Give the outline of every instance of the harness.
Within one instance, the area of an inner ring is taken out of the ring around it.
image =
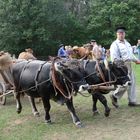
[[[68,77],[61,75],[63,77],[63,81],[67,90],[68,94],[68,95],[69,96],[65,95],[65,91],[58,80],[57,77],[56,71],[55,71],[53,63],[52,65],[50,73],[50,77],[49,79],[39,83],[38,81],[39,75],[41,72],[43,67],[47,62],[46,60],[44,63],[40,64],[40,65],[37,71],[34,79],[35,85],[27,89],[19,91],[21,93],[26,92],[30,90],[38,91],[38,86],[50,81],[52,84],[54,88],[56,94],[55,95],[59,94],[58,93],[57,90],[67,99],[71,99],[72,95],[72,93],[74,92],[73,83],[75,82],[70,81]],[[19,80],[18,89],[20,89],[20,85],[23,74],[23,73],[26,69],[28,65],[31,61],[28,61],[24,66],[21,72]],[[69,86],[66,81],[67,81],[71,84]]]
[[[58,82],[57,73],[54,66],[55,60],[59,59],[60,58],[56,58],[53,62],[52,64],[51,75],[52,82],[54,89],[56,93],[57,96],[58,92],[56,91],[59,91],[63,96],[64,97],[69,100],[71,99],[74,92],[74,88],[73,84],[76,83],[82,82],[80,81],[82,80],[75,82],[70,80],[65,74],[59,73],[62,77],[65,87],[67,91],[66,91],[65,90],[61,84],[59,80]],[[68,93],[68,97],[66,93],[66,92]],[[68,80],[68,84],[67,82]]]
[[[65,91],[57,77],[56,71],[54,67],[54,63],[52,66],[51,73],[51,78],[52,82],[56,95],[58,94],[57,90],[67,99],[71,99],[72,95],[71,97],[71,93],[69,89],[67,83],[66,85],[66,81],[64,77],[63,76],[63,80],[66,86],[66,88],[68,92],[68,96],[65,95]]]
[[[106,82],[105,77],[101,68],[99,65],[99,61],[97,59],[96,62],[96,68],[99,73],[100,76],[104,83]]]
[[[58,91],[67,99],[71,99],[74,94],[74,88],[73,84],[79,83],[83,81],[82,80],[84,80],[92,75],[96,75],[95,74],[100,76],[103,82],[103,83],[92,85],[91,86],[96,89],[101,90],[99,86],[105,86],[103,85],[109,86],[109,85],[114,83],[119,79],[126,77],[127,76],[123,76],[117,77],[112,73],[113,77],[114,75],[114,79],[112,82],[110,78],[109,77],[109,81],[107,81],[105,80],[105,76],[99,64],[99,62],[97,63],[96,61],[96,67],[97,71],[89,74],[90,75],[85,76],[80,80],[78,81],[71,81],[65,74],[61,74],[60,72],[61,77],[62,75],[63,82],[65,86],[66,90],[64,89],[64,85],[63,87],[57,77],[58,76],[55,69],[54,65],[55,61],[53,61],[52,66],[50,72],[50,78],[46,80],[39,83],[38,81],[39,75],[41,72],[43,67],[47,62],[45,61],[44,63],[40,64],[40,65],[37,71],[34,79],[35,83],[35,85],[27,89],[19,91],[20,93],[25,92],[31,90],[38,90],[38,86],[43,84],[47,82],[51,82],[54,88],[56,94],[55,95],[59,94],[58,93]],[[23,75],[23,73],[27,67],[28,65],[31,61],[28,61],[24,66],[22,70],[20,75],[18,89],[20,89],[20,85],[21,79]],[[81,61],[83,62],[82,65],[85,70],[87,63],[90,61],[88,60],[84,60],[86,61]],[[88,97],[84,95],[82,95],[85,97]],[[80,93],[81,95],[83,94],[81,93]],[[68,94],[65,93],[67,92]]]
[[[101,86],[105,86],[107,90],[108,88],[109,90],[110,85],[116,83],[116,82],[118,79],[122,79],[126,77],[127,76],[122,76],[116,77],[114,73],[109,70],[111,69],[106,69],[108,73],[109,79],[108,77],[109,81],[107,81],[105,80],[105,76],[102,70],[100,64],[99,66],[99,61],[96,61],[96,65],[95,65],[97,72],[90,73],[90,74],[85,77],[85,78],[89,78],[91,75],[95,75],[95,74],[100,76],[101,80],[102,78],[103,83],[91,85],[90,84],[89,89],[93,88],[91,89],[96,90],[105,91],[100,88]],[[114,78],[114,80],[111,80],[111,73]]]
[[[39,82],[38,84],[38,78],[41,71],[43,67],[47,62],[46,60],[45,62],[40,65],[35,76],[34,82],[35,80],[35,86],[38,91],[38,86]]]
[[[19,93],[24,92],[31,90],[38,91],[38,86],[43,84],[44,83],[45,83],[51,80],[51,78],[48,79],[44,81],[39,83],[38,80],[39,75],[43,67],[47,62],[46,60],[44,63],[40,64],[40,65],[37,71],[34,79],[35,85],[25,90],[19,91],[21,92]],[[18,89],[20,89],[20,85],[23,74],[23,73],[26,69],[29,63],[33,61],[28,61],[24,66],[21,72],[19,80]]]
[[[74,87],[73,84],[76,83],[80,83],[84,78],[84,80],[92,75],[96,75],[95,74],[100,76],[103,82],[104,83],[96,84],[95,83],[94,88],[102,90],[98,87],[100,86],[104,86],[103,85],[109,86],[109,85],[114,83],[118,80],[117,79],[114,74],[115,79],[114,77],[115,80],[111,81],[110,77],[108,82],[107,80],[106,82],[105,77],[102,70],[101,69],[100,64],[99,66],[99,62],[97,63],[96,61],[96,65],[98,73],[96,72],[94,72],[82,78],[83,79],[75,82],[70,80],[64,73],[62,74],[60,73],[63,78],[63,81],[67,90],[68,94],[68,96],[65,95],[65,91],[61,85],[59,81],[57,81],[56,72],[54,66],[52,66],[52,72],[53,70],[52,75],[52,81],[56,94],[58,94],[57,91],[58,90],[65,98],[70,99],[71,99],[72,96],[74,91]],[[88,60],[84,61],[82,62],[84,62],[83,67],[85,70],[87,63],[90,61]],[[78,93],[85,97],[90,97],[88,96],[87,96],[78,91]],[[70,85],[68,85],[66,81],[68,81]]]

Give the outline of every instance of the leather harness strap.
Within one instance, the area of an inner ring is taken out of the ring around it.
[[[40,65],[35,76],[34,80],[35,82],[35,86],[37,90],[38,88],[38,78],[41,71],[43,67],[43,66],[48,62],[46,61]]]
[[[56,93],[57,96],[57,89],[63,96],[64,97],[69,100],[72,98],[71,92],[72,94],[73,90],[71,91],[70,92],[71,88],[70,90],[71,86],[70,88],[66,82],[66,80],[62,74],[63,78],[63,81],[67,90],[68,94],[68,95],[69,96],[65,95],[66,91],[64,89],[57,76],[58,76],[56,72],[55,67],[54,65],[56,60],[60,59],[62,59],[58,57],[54,59],[52,63],[51,74],[51,76],[52,84]]]
[[[99,62],[100,61],[96,60],[96,66],[98,73],[99,71],[100,76],[104,83],[106,83],[106,81],[102,70],[101,69],[100,65],[99,67]],[[108,85],[107,83],[106,85]]]
[[[50,77],[49,79],[44,81],[40,83],[38,82],[38,78],[41,71],[43,67],[47,62],[46,60],[44,63],[40,64],[39,68],[38,69],[34,79],[35,83],[35,86],[29,88],[29,89],[21,91],[22,92],[30,90],[38,90],[38,86],[43,84],[44,83],[48,82],[49,80],[50,82]],[[19,81],[18,90],[20,87],[20,83],[23,73],[27,67],[27,63],[28,64],[32,61],[28,61],[23,68],[21,72]]]
[[[52,71],[52,75],[51,74],[52,84],[53,84],[55,91],[56,92],[56,89],[67,99],[71,99],[72,96],[70,94],[67,96],[64,94],[65,93],[65,91],[62,86],[58,78],[57,78],[57,75],[55,70],[54,65],[52,65],[52,70],[51,71]],[[55,89],[55,88],[57,88]]]
[[[28,61],[24,66],[21,72],[19,79],[18,90],[20,89],[20,84],[23,73],[26,68],[28,63],[30,63],[30,61]],[[21,60],[21,62],[22,62],[22,61]]]

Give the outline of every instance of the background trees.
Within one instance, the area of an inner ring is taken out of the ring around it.
[[[0,0],[0,50],[5,50],[11,53],[18,53],[28,47],[32,47],[38,56],[43,55],[56,55],[59,43],[63,43],[67,45],[78,45],[86,43],[92,38],[97,40],[101,44],[106,47],[109,47],[111,42],[115,39],[114,32],[116,26],[120,25],[124,25],[128,29],[127,34],[128,39],[132,44],[136,44],[138,38],[140,38],[140,29],[139,25],[140,21],[140,13],[139,15],[140,7],[140,2],[132,0],[116,0],[95,0],[56,0]]]
[[[140,34],[138,31],[140,28],[139,24],[140,20],[140,16],[139,12],[140,8],[140,2],[136,2],[133,0],[123,0],[125,1],[117,0],[118,1],[110,0],[112,1],[104,0],[97,0],[96,3],[92,3],[91,6],[91,12],[89,17],[89,21],[88,28],[89,32],[93,32],[93,35],[95,32],[95,38],[96,36],[97,40],[100,40],[101,44],[108,45],[112,42],[112,40],[114,37],[114,30],[116,27],[121,25],[126,27],[127,29],[127,36],[129,41],[133,44],[135,44],[137,40],[140,36]]]

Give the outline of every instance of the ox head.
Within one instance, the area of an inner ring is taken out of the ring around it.
[[[80,66],[80,61],[76,60],[60,60],[56,62],[55,61],[54,67],[55,65],[55,70],[61,74],[66,81],[72,84],[75,91],[76,92],[78,92],[81,85],[85,85],[87,84],[84,78],[85,74],[84,68]]]
[[[114,62],[109,64],[110,69],[114,76],[114,78],[115,76],[117,80],[116,83],[118,85],[124,85],[125,86],[130,85],[130,79],[128,75],[128,69],[124,62],[125,61],[119,60],[118,60],[114,61]]]

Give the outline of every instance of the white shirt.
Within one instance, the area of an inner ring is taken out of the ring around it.
[[[124,42],[121,41],[117,39],[118,40],[116,40],[112,43],[110,47],[110,51],[111,61],[114,61],[116,59],[121,59],[125,61],[128,60],[132,61],[136,61],[138,59],[134,56],[133,51],[133,49],[128,41],[124,40]]]

